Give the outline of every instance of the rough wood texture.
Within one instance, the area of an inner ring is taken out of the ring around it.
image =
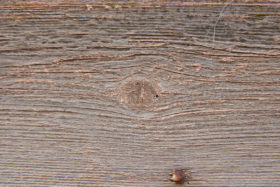
[[[280,180],[280,36],[280,3],[276,1],[258,0],[230,1],[171,1],[137,1],[107,1],[102,3],[93,1],[12,1],[1,1],[0,8],[0,165],[0,186],[175,186],[167,180],[172,169],[188,168],[191,172],[192,178],[189,185],[226,186],[280,186]]]

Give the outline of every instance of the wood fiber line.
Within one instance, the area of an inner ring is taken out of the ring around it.
[[[0,2],[0,186],[174,186],[173,182],[168,180],[169,174],[176,169],[188,169],[191,173],[192,178],[189,182],[191,186],[280,186],[280,181],[280,54],[280,33],[279,28],[280,2],[272,0],[262,0],[206,1],[194,0],[185,2],[179,1],[90,1],[86,0],[56,1],[11,0]]]

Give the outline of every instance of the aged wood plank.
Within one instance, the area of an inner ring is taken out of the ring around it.
[[[253,0],[241,1],[140,1],[108,1],[104,2],[92,1],[18,1],[14,0],[0,3],[0,182],[1,186],[174,186],[167,178],[172,169],[187,168],[192,172],[191,186],[246,186],[280,186],[280,180],[280,51],[280,5],[278,1]]]

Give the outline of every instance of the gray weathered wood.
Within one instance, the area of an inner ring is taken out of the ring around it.
[[[177,168],[188,168],[193,174],[189,185],[198,186],[204,185],[211,186],[280,186],[280,27],[280,1],[255,0],[243,1],[193,1],[189,2],[169,1],[108,1],[104,2],[92,1],[1,1],[0,8],[0,186],[174,186],[168,179],[170,171]]]

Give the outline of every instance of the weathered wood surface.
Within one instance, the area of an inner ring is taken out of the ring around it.
[[[175,186],[167,180],[169,173],[175,168],[190,168],[193,180],[188,185],[227,186],[280,186],[280,21],[280,3],[276,1],[256,0],[226,2],[222,1],[157,2],[147,1],[130,2],[64,1],[1,1],[0,10],[0,186]]]

